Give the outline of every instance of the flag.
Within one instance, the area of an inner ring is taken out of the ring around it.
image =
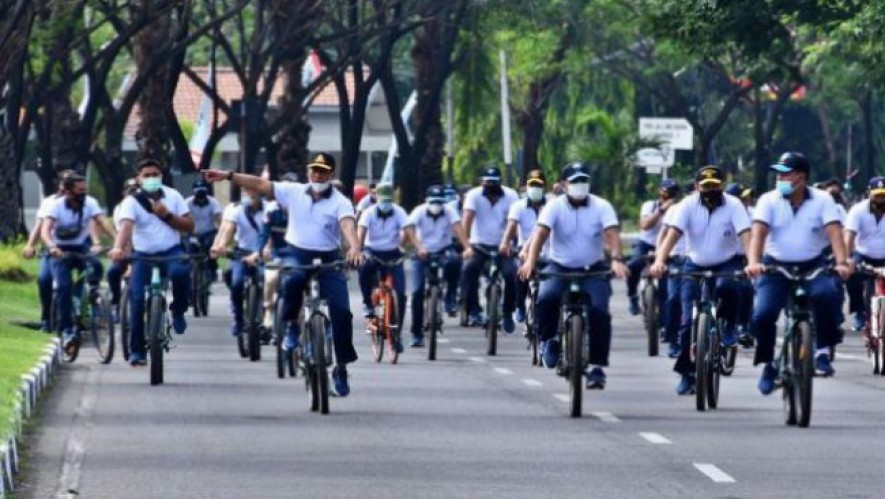
[[[214,108],[214,103],[210,94],[203,93],[195,126],[194,132],[189,142],[189,148],[193,162],[197,168],[200,162],[206,145],[212,132],[212,115]],[[214,61],[211,61],[207,73],[207,81],[209,88],[214,91],[215,87],[215,68]]]

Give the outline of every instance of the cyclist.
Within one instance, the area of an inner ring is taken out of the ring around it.
[[[181,233],[189,233],[195,228],[187,204],[178,191],[162,184],[163,168],[158,160],[148,158],[139,162],[137,169],[140,189],[125,199],[119,213],[120,227],[114,246],[109,255],[113,261],[123,260],[131,244],[134,257],[173,257],[186,254],[181,239]],[[130,279],[131,341],[129,362],[133,366],[146,365],[144,326],[145,290],[150,281],[152,264],[143,260],[135,259],[132,264]],[[190,265],[186,259],[172,259],[158,264],[171,283],[173,300],[169,307],[174,331],[178,334],[183,334],[188,326],[184,315],[187,310],[190,290]]]
[[[603,198],[590,194],[590,167],[582,161],[566,164],[562,172],[561,180],[565,187],[565,194],[550,201],[539,216],[538,225],[531,239],[528,257],[519,270],[519,276],[524,280],[529,279],[536,268],[542,248],[549,238],[550,246],[548,268],[560,272],[581,269],[601,271],[609,267],[604,260],[605,248],[612,254],[611,270],[617,278],[626,278],[629,272],[621,256],[621,243],[619,221],[611,204]],[[605,389],[606,376],[602,368],[608,365],[611,337],[611,316],[609,310],[611,287],[608,279],[588,278],[583,284],[591,334],[589,360],[590,367],[586,375],[588,389]],[[537,314],[544,364],[553,369],[559,361],[562,346],[556,336],[562,296],[567,281],[561,279],[550,279],[542,282],[538,293]]]
[[[111,295],[111,302],[112,306],[111,311],[114,323],[119,322],[119,312],[118,307],[122,291],[122,280],[129,263],[122,261],[112,261],[107,270],[107,280]],[[135,193],[138,189],[138,178],[131,178],[124,183],[123,200]],[[112,217],[115,229],[119,232],[121,224],[120,216],[122,205],[122,201],[114,208]]]
[[[843,238],[842,221],[834,199],[824,191],[812,188],[808,184],[810,165],[806,157],[798,152],[785,152],[771,168],[777,172],[776,189],[761,196],[754,210],[752,242],[748,252],[747,275],[759,278],[756,283],[756,297],[750,329],[757,342],[754,364],[764,364],[757,387],[764,396],[774,391],[778,371],[773,365],[776,334],[776,321],[788,298],[791,283],[779,274],[764,274],[765,264],[788,264],[806,272],[826,264],[822,252],[830,245],[836,261],[835,270],[842,279],[847,279],[852,272]],[[815,370],[826,377],[835,373],[829,358],[829,348],[839,342],[840,336],[836,319],[840,316],[842,299],[839,283],[834,276],[823,274],[806,284],[816,330]]]
[[[878,176],[870,179],[868,185],[868,199],[855,204],[848,213],[845,230],[846,249],[855,263],[866,263],[875,267],[885,267],[885,224],[880,224],[885,211],[885,177]],[[855,314],[854,323],[854,331],[861,331],[865,329],[867,318],[866,314],[869,297],[864,297],[863,282],[867,277],[861,274],[855,274],[848,280],[849,312]]]
[[[520,250],[524,249],[528,243],[540,212],[546,205],[547,201],[545,192],[546,178],[541,170],[536,169],[528,173],[526,183],[526,197],[512,204],[507,217],[508,221],[500,244],[499,251],[505,257],[511,256],[511,243],[515,236]],[[523,324],[526,320],[526,301],[529,290],[528,281],[516,280],[516,302],[514,316],[515,322]],[[545,243],[540,256],[540,262],[546,261],[549,245]]]
[[[661,276],[666,272],[666,261],[678,239],[685,235],[687,240],[688,255],[682,269],[687,272],[704,271],[725,272],[742,270],[743,258],[738,251],[742,245],[746,251],[750,236],[750,220],[740,200],[723,192],[724,172],[716,166],[707,166],[700,169],[695,176],[696,192],[682,200],[677,207],[671,228],[657,253],[651,271],[652,275]],[[674,371],[680,374],[681,378],[676,388],[677,394],[682,395],[693,393],[696,381],[694,377],[695,367],[691,357],[691,344],[692,308],[700,292],[700,285],[695,281],[684,279],[681,284],[681,316],[679,340],[681,352],[674,366]],[[725,320],[725,329],[722,341],[725,346],[732,346],[737,342],[736,323],[738,310],[737,301],[740,292],[738,283],[731,279],[719,278],[715,286],[715,292],[719,300],[719,316]]]
[[[752,347],[753,341],[748,331],[750,317],[752,314],[754,295],[752,284],[749,280],[743,280],[738,283],[739,288],[738,309],[737,321],[738,329],[738,342],[746,348]],[[752,211],[748,206],[746,201],[743,197],[747,190],[744,186],[737,182],[731,182],[726,187],[725,192],[741,200],[750,220],[752,220]],[[742,256],[746,265],[746,253],[742,245],[738,250],[738,254]]]
[[[488,166],[483,171],[481,179],[482,185],[472,189],[465,196],[463,207],[462,222],[467,238],[472,246],[478,246],[488,252],[497,251],[502,238],[509,210],[512,204],[519,200],[518,194],[512,189],[501,184],[501,172],[497,166]],[[474,251],[471,246],[464,249],[461,282],[461,297],[464,302],[470,317],[469,325],[483,325],[484,321],[479,302],[478,288],[481,272],[489,257],[481,251]],[[512,315],[515,303],[515,265],[511,258],[501,258],[500,269],[504,287],[502,327],[505,333],[512,333],[515,329]]]
[[[195,225],[193,235],[198,240],[201,252],[209,257],[209,251],[217,235],[222,219],[223,210],[217,199],[209,194],[209,185],[202,180],[197,180],[192,183],[193,194],[185,200]],[[215,282],[217,278],[218,264],[216,259],[207,260],[210,282]],[[192,247],[190,252],[196,252],[197,248]]]
[[[664,330],[664,339],[668,344],[668,358],[678,358],[681,352],[679,337],[679,329],[681,322],[682,306],[681,302],[682,280],[674,276],[659,278],[660,289],[665,290],[666,296],[662,309],[661,318]],[[679,238],[670,253],[667,263],[669,269],[681,269],[684,264],[687,253],[687,238]],[[675,221],[675,216],[678,211],[674,205],[665,215],[661,223],[662,227],[658,235],[655,247],[663,247],[663,242]],[[686,192],[689,196],[694,190],[694,183],[686,185]]]
[[[55,258],[61,257],[63,253],[74,253],[82,255],[89,255],[90,251],[88,240],[91,234],[93,252],[101,251],[100,228],[113,238],[115,234],[107,228],[104,212],[93,197],[86,195],[87,185],[85,177],[74,174],[66,177],[63,182],[64,194],[47,208],[41,228],[41,238],[50,255]],[[67,349],[79,343],[79,334],[73,323],[72,296],[74,292],[72,274],[74,267],[84,271],[86,265],[90,265],[94,271],[91,277],[94,285],[100,281],[103,270],[101,264],[96,257],[90,255],[84,260],[57,259],[51,262],[52,274],[56,284],[59,315],[59,327],[63,335],[63,348]]]
[[[376,184],[373,182],[369,184],[369,191],[368,195],[364,195],[357,203],[355,208],[356,214],[358,220],[362,213],[377,202]]]
[[[248,273],[260,281],[260,270],[258,263],[260,256],[259,242],[264,223],[263,201],[255,190],[247,187],[242,189],[242,194],[239,202],[230,205],[224,210],[221,227],[210,249],[210,254],[213,259],[223,256],[231,238],[235,234],[236,250],[244,255],[230,260],[231,279],[229,284],[230,294],[230,305],[234,316],[230,327],[231,335],[235,337],[240,335],[244,328],[244,294],[246,277]]]
[[[447,291],[444,305],[446,313],[449,317],[453,317],[457,316],[457,305],[459,300],[458,296],[460,289],[460,284],[463,262],[462,255],[465,249],[457,238],[453,236],[452,244],[457,253],[452,257],[457,263],[457,265],[453,264],[445,276]],[[444,186],[445,194],[445,200],[446,206],[451,208],[460,219],[463,214],[463,202],[465,194],[473,187],[466,185],[459,188],[453,183],[449,183]],[[461,226],[463,230],[463,220]]]
[[[848,210],[846,208],[847,201],[845,198],[842,184],[837,178],[832,178],[814,185],[817,188],[823,190],[830,194],[835,202],[840,213],[844,220],[846,220]]]
[[[631,258],[627,264],[630,271],[630,276],[627,280],[627,292],[629,300],[630,313],[635,316],[641,313],[637,291],[642,272],[646,265],[646,255],[654,251],[658,236],[662,227],[662,221],[665,215],[672,206],[676,204],[679,193],[679,186],[675,180],[667,178],[662,180],[660,185],[657,199],[647,201],[642,204],[640,212],[640,227],[641,231],[638,239],[634,244]]]
[[[428,188],[426,192],[425,203],[418,206],[410,213],[406,226],[414,228],[415,236],[412,240],[418,258],[409,261],[408,268],[412,315],[411,328],[412,339],[411,347],[424,347],[424,304],[426,259],[431,255],[444,255],[443,274],[449,283],[452,275],[456,276],[460,263],[452,243],[454,238],[463,248],[468,244],[460,222],[460,218],[453,208],[445,203],[445,192],[442,186],[435,185]],[[445,303],[454,303],[457,290],[456,286],[450,284],[445,291]]]
[[[285,240],[285,235],[288,222],[287,211],[281,207],[275,199],[265,203],[263,227],[259,239],[258,246],[264,252],[264,256],[279,260],[283,258],[287,244]],[[264,269],[264,308],[263,323],[266,330],[270,331],[273,327],[273,311],[275,295],[279,273],[278,269]],[[281,180],[285,182],[297,182],[297,176],[293,173],[286,173]]]
[[[331,187],[331,179],[335,169],[335,158],[326,153],[317,153],[307,166],[309,183],[285,182],[273,182],[259,177],[220,170],[208,170],[203,173],[209,182],[228,180],[239,186],[254,189],[258,194],[277,200],[282,208],[286,210],[289,223],[285,238],[290,246],[285,260],[300,266],[310,265],[315,258],[330,262],[340,259],[340,241],[343,234],[349,246],[347,257],[349,264],[358,265],[362,260],[361,247],[357,237],[353,206],[345,196]],[[337,364],[332,373],[335,394],[342,397],[350,392],[346,365],[358,359],[353,344],[353,330],[346,276],[340,271],[327,270],[319,275],[320,293],[328,301]],[[299,326],[297,321],[309,275],[306,271],[295,270],[289,274],[284,284],[287,327],[285,346],[290,351],[298,346]]]

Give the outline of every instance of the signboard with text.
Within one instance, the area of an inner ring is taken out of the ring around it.
[[[659,141],[662,145],[667,144],[670,149],[681,150],[692,150],[694,134],[691,124],[685,118],[639,118],[639,137],[643,139]]]

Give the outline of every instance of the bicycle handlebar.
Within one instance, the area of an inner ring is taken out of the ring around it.
[[[123,261],[131,262],[134,261],[142,261],[150,263],[161,263],[171,261],[196,259],[201,257],[203,255],[197,254],[179,254],[181,255],[159,256],[132,256],[124,258]]]
[[[575,271],[560,272],[544,271],[537,272],[537,278],[542,281],[553,278],[578,279],[600,277],[609,277],[613,275],[612,270],[598,270],[594,271],[588,270],[579,270]]]
[[[812,280],[825,272],[832,272],[835,267],[830,265],[821,266],[806,272],[801,272],[795,267],[791,268],[778,265],[768,265],[765,269],[765,273],[775,273],[780,274],[789,280],[796,282],[803,282]]]
[[[371,260],[380,265],[387,267],[394,267],[403,263],[408,257],[406,254],[394,260],[389,260],[391,261],[381,259],[374,255],[366,254],[367,258]]]
[[[495,257],[500,256],[500,252],[496,249],[488,250],[479,245],[471,245],[472,249],[490,257]]]
[[[872,277],[885,277],[885,267],[876,267],[865,262],[861,262],[856,265],[857,272],[863,274],[868,275]]]
[[[696,271],[684,271],[680,269],[669,269],[667,272],[667,276],[698,280],[717,278],[726,278],[738,280],[747,279],[747,275],[742,270],[719,272],[710,270]]]
[[[344,269],[347,263],[343,260],[335,260],[333,261],[319,264],[299,265],[287,264],[277,261],[270,261],[265,263],[265,268],[272,270],[290,271],[297,270],[339,270]]]

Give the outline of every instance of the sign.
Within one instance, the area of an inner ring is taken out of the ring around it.
[[[658,173],[662,167],[672,167],[675,162],[675,150],[665,147],[661,149],[653,148],[644,148],[637,151],[635,155],[636,166],[644,167],[648,169],[650,173]]]
[[[694,134],[693,128],[687,120],[682,118],[639,118],[639,135],[641,139],[655,140],[659,141],[663,144],[668,144],[670,149],[681,150],[692,150]]]

